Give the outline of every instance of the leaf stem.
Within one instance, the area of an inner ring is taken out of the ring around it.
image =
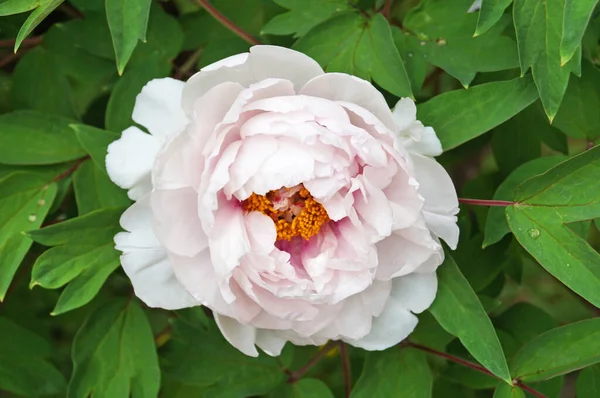
[[[465,360],[459,357],[430,348],[414,342],[406,341],[400,344],[401,347],[410,347],[441,357],[485,374],[500,380],[503,380],[482,366],[478,364]],[[520,380],[514,379],[513,383],[524,390],[534,395],[539,398],[547,398],[545,395],[524,384]]]
[[[225,27],[238,36],[247,42],[252,45],[256,45],[261,44],[258,40],[246,32],[236,25],[224,15],[220,12],[206,0],[196,0],[197,3],[205,9],[208,13]]]
[[[288,380],[289,383],[293,383],[299,380],[305,374],[325,356],[332,350],[338,346],[338,342],[334,341],[330,341],[324,346],[310,359],[308,363],[301,368],[291,374]]]
[[[68,169],[62,173],[53,178],[51,182],[57,182],[65,178],[66,178],[75,172],[80,166],[83,162],[90,158],[90,157],[91,156],[87,155],[79,159]]]
[[[27,38],[22,41],[21,46],[21,47],[26,46],[34,46],[42,42],[42,36],[34,36],[36,37]],[[14,47],[16,40],[17,39],[7,39],[3,40],[0,40],[0,47],[10,47],[10,48]]]
[[[474,205],[478,206],[501,207],[505,207],[515,204],[511,201],[497,200],[473,199],[467,198],[458,198],[459,203]]]
[[[387,19],[389,19],[391,8],[393,1],[394,0],[386,0],[382,10],[382,15]]]
[[[347,349],[345,343],[339,340],[340,358],[341,356],[343,371],[345,388],[346,398],[350,397],[352,389],[351,370],[349,357]]]

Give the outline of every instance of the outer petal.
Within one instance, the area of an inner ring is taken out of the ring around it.
[[[396,105],[393,111],[393,117],[396,124],[396,129],[400,143],[405,148],[410,152],[430,156],[439,156],[443,151],[441,144],[433,128],[424,126],[421,122],[416,119],[417,110],[413,100],[409,98],[402,98]]]
[[[262,329],[258,329],[256,335],[256,345],[260,347],[264,352],[271,356],[279,356],[284,346],[287,341],[279,332],[275,331],[268,330]]]
[[[168,309],[178,309],[193,306],[199,304],[184,288],[176,278],[170,265],[165,252],[152,232],[152,215],[147,195],[130,207],[121,217],[121,226],[129,232],[118,233],[115,237],[116,249],[122,251],[121,262],[124,270],[132,282],[136,295],[150,307],[158,307]]]
[[[108,146],[106,159],[106,164],[107,172],[113,182],[122,188],[129,189],[128,195],[131,199],[136,200],[151,190],[150,172],[155,159],[160,149],[161,141],[157,138],[143,132],[139,129],[135,127],[131,127],[123,131],[121,138],[115,141]]]
[[[215,319],[218,326],[226,340],[232,345],[248,356],[257,357],[258,353],[255,346],[256,334],[257,330],[253,327],[241,324],[237,321],[235,319],[220,315],[215,314]]]
[[[278,46],[261,45],[252,47],[249,55],[241,54],[228,58],[217,63],[206,67],[196,74],[187,82],[183,95],[183,105],[188,115],[191,110],[196,99],[204,95],[210,88],[225,82],[237,82],[246,87],[253,83],[259,82],[268,78],[279,78],[289,80],[294,83],[295,89],[299,89],[309,80],[324,73],[318,63],[309,57],[299,52]]]
[[[384,350],[404,340],[416,327],[418,320],[411,312],[420,313],[430,306],[434,299],[437,288],[437,280],[434,273],[429,274],[415,274],[393,279],[391,294],[381,314],[373,319],[371,331],[361,339],[347,341],[352,345],[369,350]]]
[[[427,226],[438,236],[445,240],[448,245],[454,250],[458,242],[459,233],[459,229],[457,225],[458,199],[453,183],[448,174],[442,166],[431,158],[415,154],[410,157],[412,157],[415,167],[416,179],[420,182],[419,192],[425,199],[423,210]]]
[[[181,106],[181,98],[184,86],[184,82],[170,78],[153,79],[143,87],[141,93],[137,95],[133,112],[132,119],[137,123],[147,128],[152,135],[162,140],[170,134],[180,132],[187,124],[188,120]]]

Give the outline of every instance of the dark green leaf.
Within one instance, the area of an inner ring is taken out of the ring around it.
[[[515,377],[525,381],[534,381],[548,379],[600,362],[600,317],[574,323],[551,330],[537,337],[524,346],[514,359],[511,368]]]
[[[538,97],[532,80],[527,77],[507,81],[488,83],[476,86],[466,90],[458,90],[442,94],[418,106],[418,117],[426,125],[433,126],[445,150],[451,149],[488,131],[504,122],[534,102]]]
[[[600,396],[600,365],[594,365],[586,368],[581,371],[577,379],[576,392],[578,398],[595,398]]]
[[[496,318],[494,320],[495,325],[499,328],[508,332],[522,343],[526,343],[541,334],[559,325],[551,316],[541,309],[528,303],[518,303],[513,306]]]
[[[378,13],[371,20],[367,20],[362,16],[353,12],[345,12],[317,26],[294,44],[294,48],[314,58],[329,72],[343,72],[372,80],[386,90],[399,97],[412,97],[412,93],[404,65],[392,38],[391,29],[386,19]]]
[[[53,311],[54,316],[85,305],[94,298],[108,277],[119,266],[119,253],[114,248],[113,238],[116,233],[120,231],[118,220],[123,209],[104,209],[38,230],[29,234],[36,242],[50,246],[58,245],[48,250],[38,257],[33,267],[30,288],[37,285],[49,289],[56,289],[68,284],[62,293]]]
[[[536,159],[522,165],[513,171],[500,185],[492,199],[512,201],[514,189],[522,182],[536,175],[541,174],[567,158],[559,155],[550,157],[544,157]],[[485,236],[483,246],[484,248],[501,240],[503,236],[509,233],[510,229],[507,222],[505,214],[505,209],[501,207],[491,207],[488,212],[485,229]]]
[[[423,53],[420,47],[419,40],[415,37],[404,32],[396,26],[392,26],[392,35],[397,48],[404,63],[411,87],[415,91],[420,90],[425,80],[427,72],[427,55]]]
[[[393,347],[385,351],[369,353],[365,362],[362,373],[351,394],[351,398],[391,397],[396,396],[401,390],[403,398],[426,398],[431,397],[432,387],[432,374],[424,354],[414,349]]]
[[[90,396],[111,398],[118,397],[152,398],[158,396],[160,381],[160,371],[151,328],[143,311],[135,301],[119,299],[101,307],[88,318],[76,335],[73,345],[72,356],[74,369],[68,388],[68,398],[84,398]]]
[[[512,2],[512,0],[483,0],[480,9],[477,23],[477,27],[475,31],[475,36],[481,35],[487,31],[495,24],[499,21],[503,14],[505,10]]]
[[[105,4],[108,23],[110,30],[116,57],[117,67],[119,74],[122,74],[125,67],[139,41],[137,40],[146,41],[146,31],[150,10],[151,0],[106,0]]]
[[[560,53],[561,65],[565,64],[573,57],[581,43],[584,33],[598,0],[565,0],[563,24],[563,33],[560,45]]]
[[[131,204],[125,191],[115,185],[108,177],[105,170],[101,169],[96,163],[91,160],[87,160],[78,168],[73,177],[73,184],[79,215],[83,215],[92,211],[107,208],[127,207]]]
[[[64,377],[47,359],[51,354],[52,349],[49,343],[34,333],[14,323],[6,318],[0,317],[0,390],[11,392],[19,395],[31,397],[46,395],[64,396],[66,385]]]
[[[279,5],[289,10],[288,12],[278,15],[261,28],[261,34],[286,35],[294,34],[294,37],[300,37],[305,35],[310,29],[329,18],[337,13],[348,10],[350,6],[348,2],[344,0],[273,0]]]
[[[511,386],[505,383],[500,383],[494,392],[493,398],[525,398],[525,394],[519,387],[515,386]]]
[[[438,270],[439,286],[436,298],[429,310],[445,330],[458,337],[464,346],[470,353],[475,358],[490,371],[507,382],[511,380],[503,350],[489,318],[474,292],[450,255],[446,252],[446,259]]]
[[[88,154],[99,169],[105,172],[106,168],[105,161],[108,145],[119,138],[119,134],[114,132],[100,129],[91,126],[80,124],[73,124],[69,126],[74,130],[81,145]]]
[[[284,384],[272,392],[268,397],[277,398],[334,398],[333,394],[327,385],[322,380],[311,378],[304,378],[292,384],[288,383]]]
[[[74,133],[69,127],[70,120],[57,116],[44,114],[31,111],[16,111],[8,114],[0,115],[0,157],[0,163],[15,165],[40,165],[60,163],[80,158],[85,155]]]

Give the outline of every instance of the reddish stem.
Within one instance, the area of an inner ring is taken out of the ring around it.
[[[350,362],[349,357],[346,346],[344,342],[340,341],[339,344],[340,354],[342,362],[343,372],[344,377],[345,387],[346,398],[350,397],[352,389],[351,372]]]
[[[34,36],[36,37],[27,38],[22,41],[21,46],[34,46],[42,42],[42,36]],[[6,39],[4,40],[0,40],[0,47],[14,47],[15,43],[16,43],[16,39]]]
[[[382,15],[387,19],[389,19],[391,8],[393,0],[386,0],[382,10]]]
[[[315,365],[326,355],[333,349],[337,346],[338,343],[334,341],[330,341],[324,346],[310,359],[308,363],[298,370],[292,373],[288,379],[288,383],[293,383],[297,381],[305,374]]]
[[[68,169],[62,173],[56,176],[51,182],[57,182],[69,176],[77,170],[83,162],[90,158],[90,156],[89,155],[79,159]]]
[[[539,392],[524,384],[520,381],[516,381],[515,385],[522,389],[539,398],[547,398],[545,395]]]
[[[458,198],[459,203],[474,205],[478,206],[501,207],[506,207],[515,204],[515,203],[511,201],[497,200],[472,199],[467,198]]]
[[[208,13],[225,27],[241,38],[247,42],[252,45],[257,45],[261,43],[258,40],[246,32],[236,25],[224,15],[220,12],[207,1],[209,0],[195,0],[198,4],[205,8]]]

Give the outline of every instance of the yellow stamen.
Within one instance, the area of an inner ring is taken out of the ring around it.
[[[278,190],[269,191],[266,195],[258,195],[254,193],[241,204],[246,212],[258,211],[272,218],[275,224],[277,233],[277,240],[290,240],[296,236],[300,236],[306,240],[317,234],[323,224],[327,223],[330,219],[325,209],[320,203],[315,200],[307,189],[302,186],[298,189],[283,188]],[[277,211],[273,204],[274,200],[278,202]]]

